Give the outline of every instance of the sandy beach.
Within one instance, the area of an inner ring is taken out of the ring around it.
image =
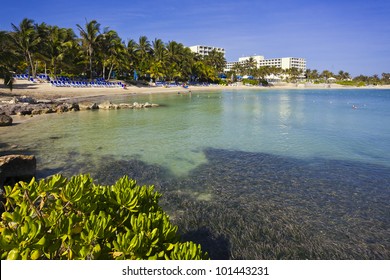
[[[390,88],[390,86],[372,86],[355,88],[357,87],[346,87],[335,84],[287,84],[269,87],[263,87],[239,85],[229,86],[214,85],[206,86],[190,86],[187,88],[179,87],[157,87],[153,86],[145,87],[129,86],[125,89],[118,87],[111,88],[89,87],[85,88],[71,87],[55,87],[48,83],[34,83],[23,80],[17,80],[15,83],[12,91],[5,87],[3,81],[0,79],[0,101],[7,101],[11,99],[15,96],[28,96],[37,99],[48,99],[53,100],[58,99],[67,98],[71,101],[75,101],[92,100],[96,99],[100,100],[104,98],[110,99],[112,97],[127,95],[142,94],[160,94],[176,92],[181,93],[216,90],[231,89],[243,89],[247,90],[252,89],[258,90],[263,89],[325,89],[329,88],[333,89],[348,88],[362,89],[363,88]]]

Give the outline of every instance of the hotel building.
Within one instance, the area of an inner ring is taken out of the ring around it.
[[[280,68],[285,69],[295,68],[300,69],[304,72],[306,71],[306,60],[303,58],[288,57],[280,58],[265,59],[264,56],[251,56],[247,57],[243,57],[239,58],[238,62],[227,62],[225,70],[225,72],[227,72],[231,70],[235,64],[240,63],[238,64],[243,64],[252,57],[256,63],[258,68],[265,66],[272,66]]]
[[[206,55],[208,55],[212,50],[216,50],[218,52],[223,53],[224,57],[225,55],[225,50],[224,48],[209,46],[199,45],[195,45],[197,46],[191,46],[189,47],[192,52],[197,53],[203,56]]]

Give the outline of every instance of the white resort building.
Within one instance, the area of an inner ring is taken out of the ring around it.
[[[191,46],[189,47],[192,52],[197,53],[203,56],[206,55],[208,55],[212,50],[216,50],[218,52],[223,53],[224,57],[225,55],[225,50],[224,48],[209,46],[199,45],[195,45],[197,46]]]
[[[238,61],[234,62],[227,62],[225,70],[225,72],[227,72],[231,70],[235,64],[240,63],[238,64],[243,64],[248,60],[251,58],[257,63],[257,68],[259,68],[265,66],[274,66],[283,69],[297,68],[303,71],[303,74],[306,70],[306,60],[303,58],[288,57],[280,58],[265,59],[264,56],[249,56],[247,57],[240,57]]]

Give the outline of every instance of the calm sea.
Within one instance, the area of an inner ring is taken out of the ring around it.
[[[213,92],[149,95],[118,98],[115,102],[149,102],[163,105],[158,108],[138,110],[91,111],[45,116],[2,130],[0,138],[1,153],[24,152],[35,154],[38,160],[38,177],[45,177],[55,173],[62,173],[68,176],[82,172],[89,173],[100,183],[111,183],[123,175],[129,175],[143,184],[154,184],[164,195],[162,204],[182,231],[184,237],[201,242],[213,258],[253,259],[268,258],[318,258],[377,259],[390,258],[390,90],[238,90],[231,89]]]

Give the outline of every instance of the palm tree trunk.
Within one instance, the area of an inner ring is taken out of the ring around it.
[[[35,71],[34,66],[30,52],[27,52],[29,62],[31,70],[32,74],[31,72],[33,79],[34,77],[35,79],[36,75]]]
[[[112,71],[114,66],[114,64],[112,64],[110,68],[109,73],[107,79],[107,81],[109,81],[111,76]]]
[[[90,63],[89,61],[90,67],[90,81],[92,81],[92,76],[93,78],[92,73],[92,57],[90,57]]]

